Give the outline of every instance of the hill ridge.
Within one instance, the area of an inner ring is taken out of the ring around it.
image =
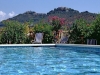
[[[24,22],[30,21],[30,20],[34,22],[34,24],[38,23],[40,20],[45,19],[43,20],[47,22],[48,16],[57,16],[61,17],[66,18],[66,20],[67,24],[71,24],[77,19],[82,18],[88,21],[89,22],[93,21],[96,17],[97,14],[95,13],[91,13],[87,11],[80,12],[77,10],[71,9],[73,8],[61,7],[57,7],[59,8],[54,8],[54,9],[46,13],[37,13],[34,11],[27,11],[21,14],[19,14],[16,16],[15,16],[12,18],[6,19],[9,20],[15,20],[23,23]]]

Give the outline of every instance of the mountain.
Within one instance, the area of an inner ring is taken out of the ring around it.
[[[66,18],[66,22],[69,26],[70,25],[77,19],[83,18],[84,19],[88,21],[89,22],[93,21],[96,17],[97,14],[95,13],[91,13],[87,11],[81,12],[78,11],[70,8],[64,7],[57,7],[59,8],[55,8],[55,9],[50,11],[47,13],[37,13],[33,11],[28,11],[22,14],[20,14],[12,18],[7,19],[10,20],[15,20],[23,23],[24,22],[31,21],[35,24],[42,20],[47,21],[48,21],[48,17],[51,16],[58,16],[62,18]]]
[[[70,8],[63,7],[59,7],[55,9],[50,11],[50,12],[47,13],[47,17],[48,15],[53,16],[55,15],[61,17],[66,18],[68,24],[72,24],[76,19],[78,19],[82,18],[88,21],[89,22],[93,21],[96,17],[97,14],[95,13],[91,13],[87,11],[81,12],[78,11]]]

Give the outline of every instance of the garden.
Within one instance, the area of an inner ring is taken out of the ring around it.
[[[3,44],[27,44],[31,43],[32,40],[34,40],[35,34],[38,33],[44,33],[42,43],[61,43],[59,42],[60,36],[58,35],[62,33],[62,31],[68,31],[69,37],[68,42],[66,43],[81,44],[87,44],[87,39],[95,39],[97,40],[97,44],[100,44],[100,20],[100,16],[99,14],[95,20],[91,22],[87,22],[86,20],[82,19],[81,18],[76,20],[70,28],[68,26],[66,23],[66,19],[65,18],[61,18],[57,16],[49,16],[48,18],[48,22],[42,22],[42,21],[36,24],[31,27],[30,26],[31,22],[29,22],[21,23],[17,21],[13,21],[7,20],[2,23],[5,25],[2,29],[0,33],[0,43]],[[66,27],[66,30],[63,29]]]

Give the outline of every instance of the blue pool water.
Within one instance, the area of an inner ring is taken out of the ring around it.
[[[9,47],[3,48],[4,47],[0,48],[0,75],[100,75],[100,48],[93,48],[77,47]]]

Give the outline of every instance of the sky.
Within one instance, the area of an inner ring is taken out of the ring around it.
[[[11,18],[19,14],[21,14],[27,11],[34,11],[38,13],[45,13],[50,12],[48,11],[55,9],[53,8],[64,7],[71,8],[77,10],[81,12],[88,11],[92,13],[99,13],[100,11],[99,6],[100,8],[100,0],[0,0],[0,21],[4,20],[8,18]]]

